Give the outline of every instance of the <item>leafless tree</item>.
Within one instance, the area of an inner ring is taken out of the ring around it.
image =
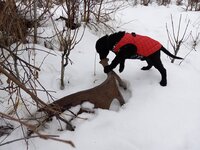
[[[65,16],[61,16],[60,18],[65,20],[65,25],[62,30],[62,31],[59,30],[54,22],[53,18],[52,20],[52,24],[53,23],[56,36],[59,42],[59,49],[62,53],[61,60],[61,69],[60,88],[63,89],[64,89],[65,86],[64,81],[65,71],[65,67],[69,64],[70,58],[69,60],[69,56],[71,52],[74,48],[80,41],[81,40],[84,33],[83,31],[81,38],[80,36],[78,40],[79,26],[81,25],[78,23],[79,13],[80,15],[79,8],[79,1],[77,0],[76,1],[70,0],[66,0],[66,2],[62,4],[63,10],[64,10],[66,15]]]
[[[170,4],[171,0],[157,0],[157,3],[160,5],[164,5],[165,6]]]
[[[166,28],[169,41],[169,42],[172,47],[174,51],[174,54],[177,55],[179,51],[181,46],[185,41],[188,38],[189,34],[187,34],[188,27],[190,22],[190,20],[188,20],[184,28],[183,29],[181,28],[182,24],[182,15],[180,15],[178,23],[178,25],[177,29],[175,29],[175,27],[172,15],[171,16],[171,31],[169,31],[169,29],[166,23]],[[175,60],[176,59],[172,59],[171,62],[173,63]],[[176,34],[175,31],[176,30],[177,30]]]
[[[198,20],[197,22],[193,24],[193,26],[194,30],[192,31],[190,35],[191,35],[192,41],[193,45],[192,43],[192,49],[196,50],[196,46],[200,43],[200,23]]]
[[[151,1],[149,0],[141,0],[141,4],[145,6],[148,6]]]
[[[186,10],[188,10],[192,11],[192,10],[196,11],[200,11],[200,0],[188,0],[187,3]]]

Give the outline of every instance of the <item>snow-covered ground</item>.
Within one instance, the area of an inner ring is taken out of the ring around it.
[[[117,67],[114,71],[128,84],[128,91],[121,90],[126,100],[126,104],[117,109],[109,110],[96,109],[94,114],[83,114],[79,116],[83,118],[88,118],[88,120],[77,119],[73,122],[77,129],[73,132],[69,131],[58,131],[59,125],[56,120],[48,123],[49,127],[42,132],[55,135],[59,135],[61,139],[70,140],[77,146],[74,148],[66,144],[49,140],[44,140],[37,138],[29,140],[29,150],[42,150],[46,149],[51,150],[137,150],[200,150],[200,144],[200,76],[200,61],[199,44],[197,50],[193,50],[179,66],[180,60],[176,60],[174,64],[170,63],[169,57],[162,53],[162,59],[168,75],[168,85],[164,87],[159,86],[160,76],[158,71],[154,68],[148,71],[143,71],[139,69],[147,63],[137,60],[127,60],[124,71],[120,74]],[[65,75],[66,83],[65,89],[62,92],[59,88],[60,55],[59,52],[54,52],[57,56],[50,55],[46,58],[40,73],[40,80],[47,89],[57,92],[52,94],[57,98],[82,90],[97,86],[105,80],[106,76],[103,72],[102,66],[98,63],[100,58],[95,58],[95,43],[99,36],[92,31],[86,29],[84,37],[80,43],[71,53],[70,57],[74,64],[67,66]],[[153,5],[147,7],[138,5],[134,7],[131,6],[118,12],[114,15],[115,21],[113,24],[117,31],[122,30],[150,36],[159,41],[172,52],[172,48],[169,45],[166,29],[166,22],[170,26],[170,17],[172,14],[176,25],[180,14],[182,14],[183,20],[183,28],[186,24],[188,19],[192,19],[188,32],[195,31],[200,23],[200,17],[199,12],[186,12],[181,8],[173,5],[168,7]],[[0,147],[1,150],[19,150],[26,149],[24,140]],[[191,40],[188,38],[188,42],[183,45],[178,55],[184,57],[191,51]],[[36,63],[40,64],[43,57],[42,52],[38,52]],[[7,140],[15,139],[20,130],[10,136]],[[115,56],[111,53],[109,56],[110,60]],[[41,94],[41,98],[45,95]]]

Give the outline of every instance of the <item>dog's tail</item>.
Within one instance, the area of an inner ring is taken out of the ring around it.
[[[170,53],[166,48],[162,46],[161,50],[167,55],[175,59],[183,59],[183,58],[176,56]]]

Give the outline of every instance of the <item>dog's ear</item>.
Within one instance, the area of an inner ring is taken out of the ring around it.
[[[102,49],[104,49],[106,45],[107,41],[107,39],[108,35],[106,35],[98,39],[95,46],[98,53],[102,51]]]
[[[109,52],[108,43],[108,35],[106,35],[97,40],[96,44],[95,48],[96,46],[96,51],[99,53],[100,57],[100,59],[102,59],[106,58]]]
[[[114,33],[109,36],[109,48],[111,49],[115,46],[113,45],[117,45],[115,44],[120,41],[120,39],[124,36],[125,32],[124,31],[121,31]]]

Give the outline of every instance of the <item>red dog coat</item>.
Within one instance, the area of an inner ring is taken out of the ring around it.
[[[136,34],[136,36],[133,36],[133,35],[129,33],[125,33],[125,34],[121,39],[116,45],[113,50],[114,52],[118,53],[121,47],[122,47],[127,44],[132,44],[136,46],[137,48],[137,54],[142,56],[146,57],[150,55],[159,50],[162,46],[159,42],[149,37]]]

